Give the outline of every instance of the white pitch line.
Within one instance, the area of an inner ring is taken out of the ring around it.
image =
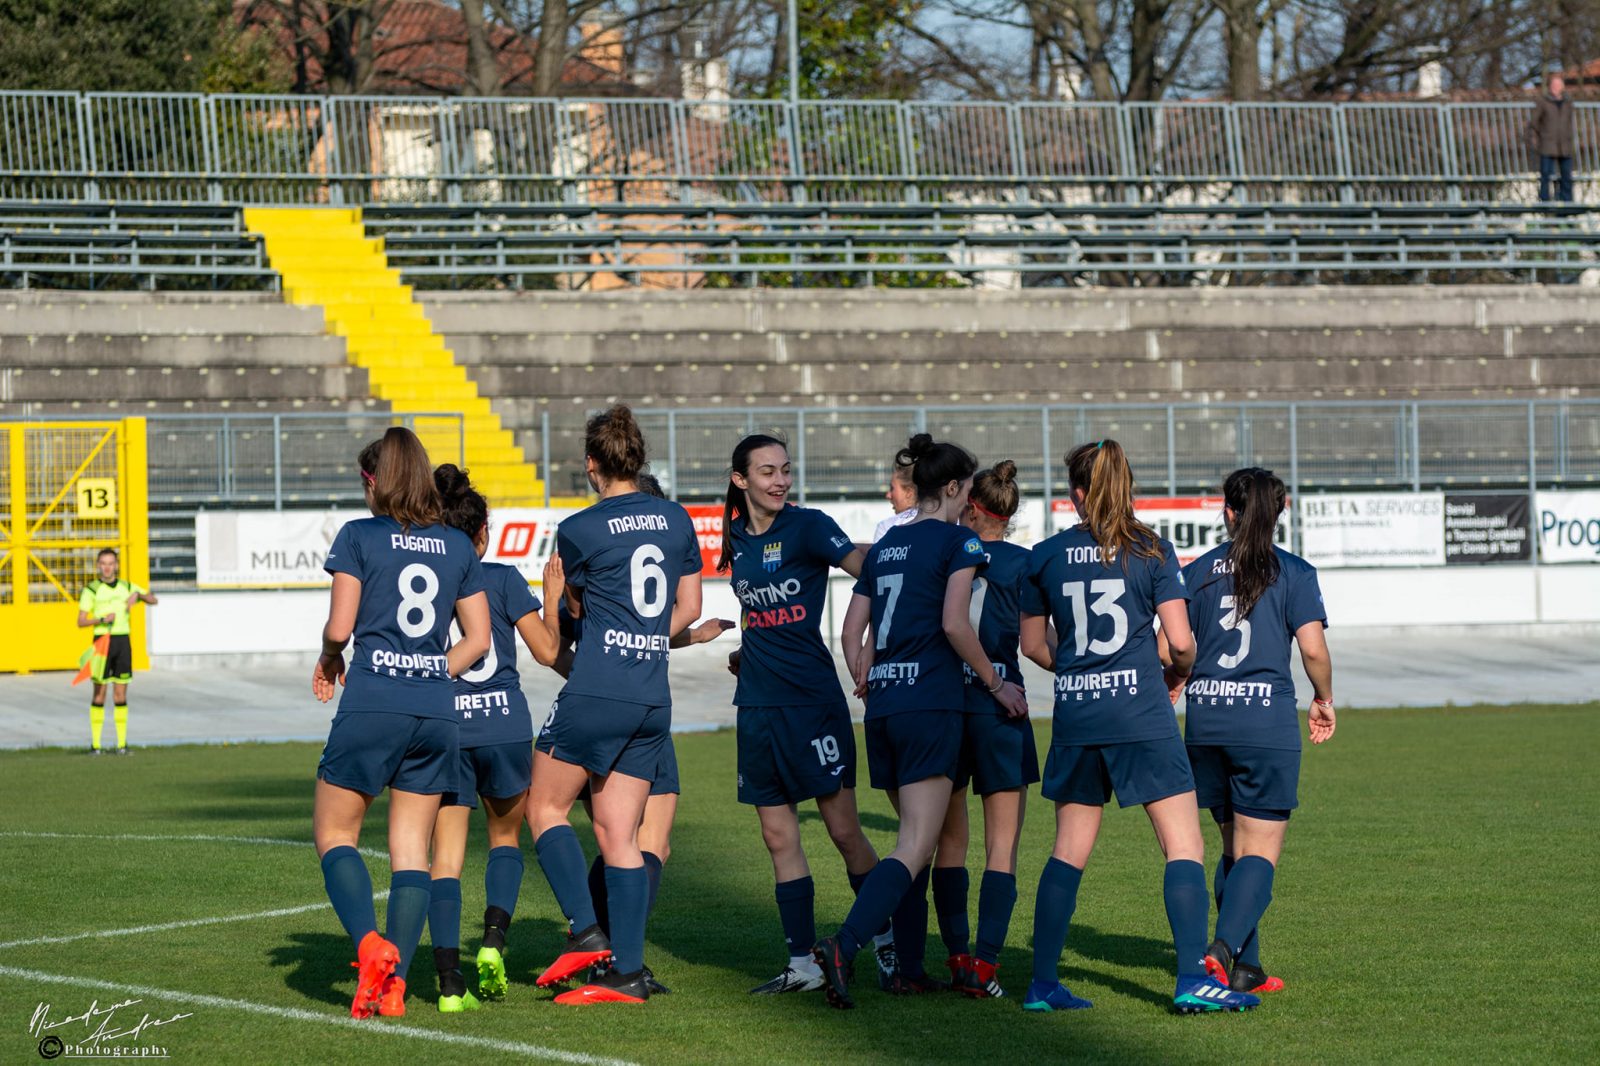
[[[201,834],[98,834],[33,831],[0,831],[0,837],[128,842],[206,842],[314,848],[314,841],[254,836],[236,836]],[[388,859],[387,852],[370,848],[357,848],[364,857]]]
[[[123,928],[92,931],[67,935],[50,936],[0,942],[0,950],[29,946],[68,943],[82,940],[137,935],[210,925],[288,916],[330,908],[331,903],[323,902],[251,913],[191,919]],[[374,894],[374,901],[387,899],[390,893],[386,890]]]
[[[335,1015],[201,994],[176,991],[43,972],[0,965],[0,977],[13,977],[34,982],[118,993],[214,1008],[225,1011],[250,1013],[296,1021],[320,1023],[374,1034],[410,1038],[439,1043],[482,1048],[540,1059],[579,1064],[583,1066],[634,1066],[627,1061],[500,1039],[472,1036],[393,1023],[385,1019],[358,1020],[346,1015]]]

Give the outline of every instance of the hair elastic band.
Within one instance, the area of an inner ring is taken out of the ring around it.
[[[360,472],[362,477],[367,484],[371,485],[375,485],[375,477],[363,469]]]
[[[969,498],[968,504],[977,512],[997,521],[1004,522],[1010,522],[1009,518],[993,512],[983,507],[975,501]]]

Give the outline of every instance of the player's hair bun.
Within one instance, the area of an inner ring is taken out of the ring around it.
[[[443,500],[459,500],[473,490],[467,473],[454,464],[446,463],[436,467],[435,478],[436,487]]]
[[[912,436],[909,440],[907,446],[901,449],[896,456],[896,463],[900,466],[911,466],[928,456],[936,447],[933,437],[926,433],[920,433]]]
[[[994,477],[998,480],[1001,485],[1009,485],[1014,484],[1017,470],[1016,463],[1008,459],[996,463],[992,469]]]

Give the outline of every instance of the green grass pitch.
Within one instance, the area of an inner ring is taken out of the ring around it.
[[[678,738],[685,793],[646,952],[671,994],[638,1007],[557,1008],[531,982],[559,942],[555,904],[531,856],[510,943],[511,997],[471,1015],[440,1016],[432,1007],[433,973],[426,938],[413,967],[408,1017],[351,1023],[352,950],[326,903],[308,833],[315,744],[145,749],[124,760],[44,749],[0,754],[5,803],[0,809],[0,1062],[42,1061],[28,1023],[41,1002],[57,1017],[133,998],[116,1022],[192,1014],[140,1039],[188,1063],[480,1063],[557,1056],[645,1062],[1185,1062],[1594,1061],[1600,1029],[1590,996],[1600,943],[1597,706],[1345,712],[1334,742],[1306,753],[1301,799],[1263,935],[1266,962],[1289,986],[1251,1014],[1181,1018],[1168,1013],[1173,961],[1160,893],[1161,859],[1142,811],[1109,811],[1061,965],[1065,981],[1096,1004],[1089,1012],[1034,1017],[1017,1006],[1028,976],[1033,887],[1050,845],[1051,811],[1034,790],[1020,859],[1018,904],[1000,974],[1014,998],[976,1003],[951,995],[895,1000],[877,992],[864,954],[855,1012],[830,1011],[820,993],[757,999],[745,994],[784,962],[768,864],[752,811],[734,803],[734,736],[722,733]],[[818,927],[830,932],[850,900],[841,865],[813,812],[802,823],[818,886]],[[464,954],[476,949],[485,850],[479,829],[464,878]],[[883,796],[862,788],[865,825],[880,850],[891,846],[893,823]],[[383,801],[378,801],[363,846],[383,847]],[[387,863],[370,859],[375,888],[386,887]],[[974,911],[981,843],[971,849]],[[943,960],[934,930],[928,960]],[[159,925],[166,929],[82,936]]]

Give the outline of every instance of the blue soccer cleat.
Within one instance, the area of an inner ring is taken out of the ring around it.
[[[1235,991],[1209,977],[1181,979],[1176,988],[1173,1001],[1174,1009],[1181,1014],[1192,1014],[1222,1011],[1242,1011],[1252,1009],[1260,1004],[1260,999],[1255,995]]]
[[[1022,1006],[1025,1011],[1044,1012],[1063,1010],[1082,1010],[1092,1007],[1092,1002],[1076,996],[1065,986],[1057,982],[1046,982],[1032,981],[1029,986],[1023,1000]]]

